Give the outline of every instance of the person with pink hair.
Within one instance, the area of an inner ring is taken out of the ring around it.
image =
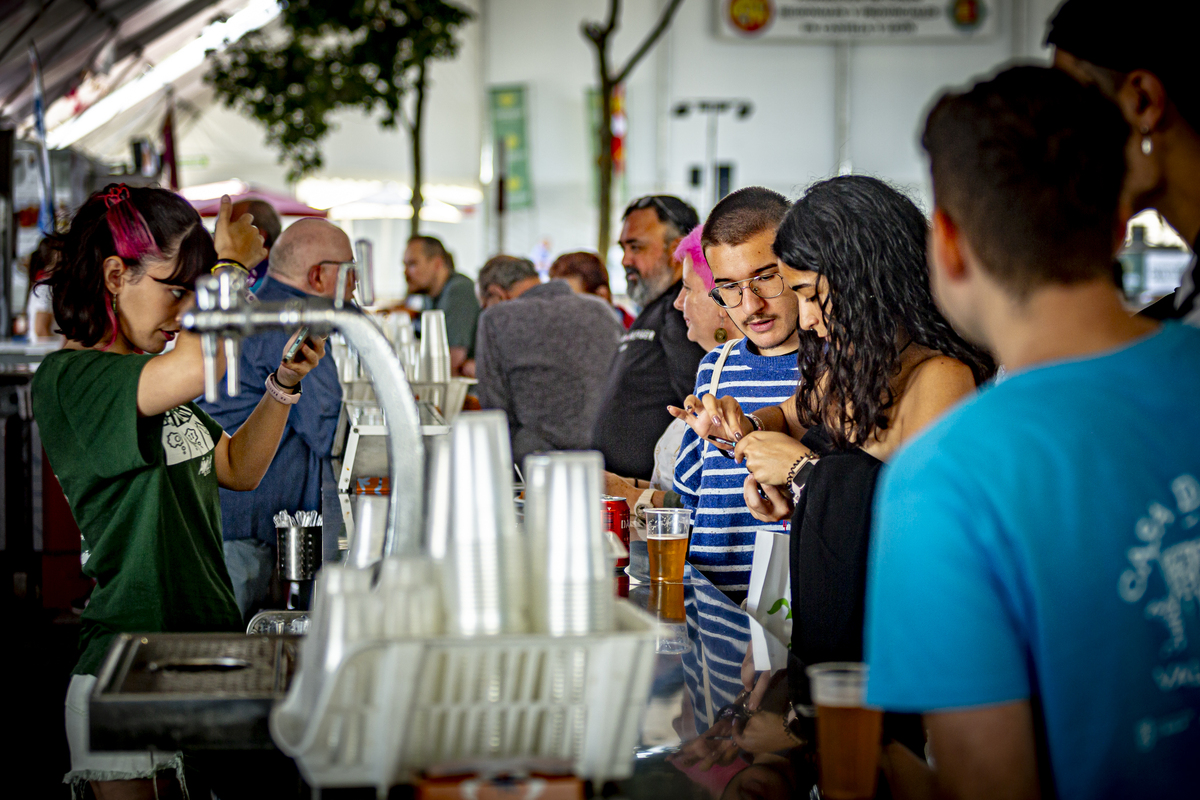
[[[674,253],[675,259],[683,264],[683,275],[681,287],[673,306],[683,314],[688,331],[687,338],[699,344],[708,352],[732,338],[736,339],[744,335],[732,324],[727,312],[713,301],[710,294],[715,285],[714,277],[705,257],[701,243],[702,226],[696,226],[678,245]]]
[[[682,284],[672,306],[683,314],[687,329],[687,338],[709,351],[732,339],[742,338],[743,334],[732,322],[727,312],[715,303],[709,295],[715,284],[712,272],[705,258],[700,240],[703,225],[698,225],[680,241],[674,252],[674,258],[683,265]],[[625,497],[632,511],[638,503],[655,507],[682,507],[682,502],[673,487],[676,456],[687,428],[686,422],[675,418],[656,442],[655,449],[655,466],[651,481],[625,478],[606,472],[606,494]],[[638,542],[641,548],[644,556],[644,542]],[[636,551],[633,562],[638,562]]]

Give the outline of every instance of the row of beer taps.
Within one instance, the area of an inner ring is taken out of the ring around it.
[[[356,241],[356,261],[341,263],[334,302],[314,297],[279,303],[263,303],[246,291],[244,277],[225,271],[197,280],[195,308],[183,315],[182,326],[201,335],[206,400],[215,401],[219,395],[219,373],[218,352],[223,349],[225,360],[226,395],[237,396],[240,392],[239,360],[242,338],[270,329],[295,330],[305,328],[316,336],[338,331],[358,355],[370,379],[388,431],[390,498],[382,555],[419,555],[423,550],[425,461],[419,411],[404,369],[387,339],[375,322],[346,298],[346,286],[352,271],[357,281],[359,303],[370,305],[373,301],[371,245],[365,240]]]

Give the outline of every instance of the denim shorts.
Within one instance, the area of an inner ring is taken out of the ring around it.
[[[69,686],[65,703],[65,724],[71,759],[71,770],[64,777],[63,782],[70,785],[74,800],[85,797],[84,789],[87,782],[98,781],[148,779],[166,770],[174,770],[184,797],[188,796],[183,774],[182,753],[152,750],[140,751],[91,751],[89,744],[89,715],[88,700],[97,678],[91,675],[73,675]]]

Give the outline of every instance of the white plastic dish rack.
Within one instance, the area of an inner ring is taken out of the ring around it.
[[[466,638],[447,637],[366,641],[346,646],[344,654],[324,653],[331,679],[302,670],[285,699],[271,711],[270,730],[279,748],[297,761],[308,783],[318,787],[375,786],[382,797],[390,786],[408,782],[428,767],[487,762],[565,764],[576,776],[598,782],[629,777],[653,670],[657,621],[625,600],[616,600],[613,631],[605,634],[559,637],[529,634]]]

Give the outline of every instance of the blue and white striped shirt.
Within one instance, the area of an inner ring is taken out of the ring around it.
[[[746,591],[749,587],[749,578],[756,532],[760,530],[787,532],[787,522],[764,523],[754,519],[744,501],[743,485],[748,472],[744,465],[724,456],[712,444],[702,442],[690,428],[685,433],[676,461],[674,485],[685,506],[693,510],[693,528],[688,560],[723,591]],[[764,407],[782,404],[794,395],[798,379],[796,355],[762,356],[750,351],[743,339],[733,345],[719,377],[716,397],[733,396],[747,414]],[[723,347],[706,354],[698,369],[695,396],[709,393],[713,372]]]

